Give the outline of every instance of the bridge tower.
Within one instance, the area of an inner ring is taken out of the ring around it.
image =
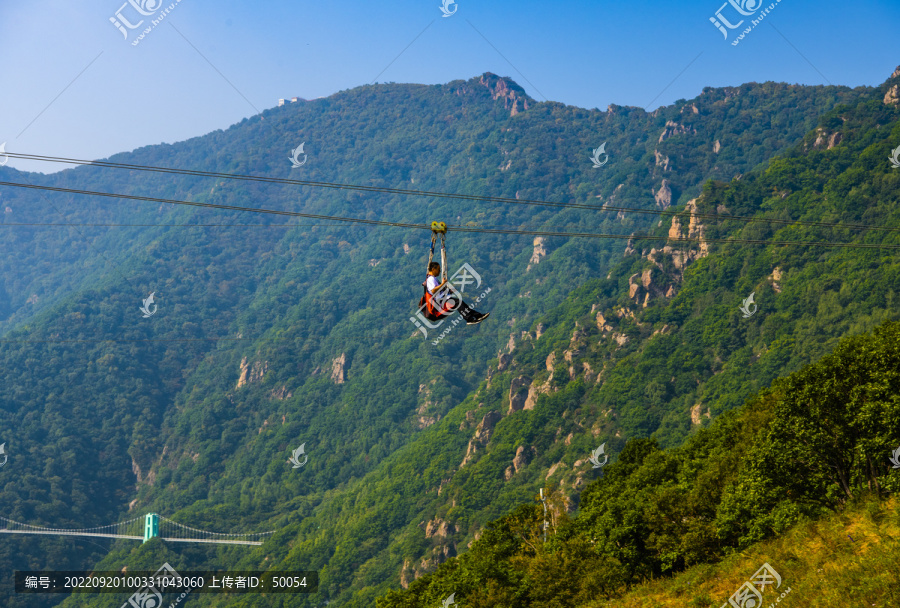
[[[159,533],[159,516],[154,513],[148,513],[145,517],[143,542],[145,543],[154,537],[157,537]]]

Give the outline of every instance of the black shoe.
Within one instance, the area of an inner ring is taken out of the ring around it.
[[[476,318],[472,320],[467,320],[467,324],[470,325],[478,324],[479,323],[488,317],[490,313],[485,313]]]

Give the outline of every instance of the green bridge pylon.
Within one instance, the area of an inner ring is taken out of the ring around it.
[[[159,535],[159,516],[154,513],[148,513],[145,517],[143,542],[145,543],[151,539]]]

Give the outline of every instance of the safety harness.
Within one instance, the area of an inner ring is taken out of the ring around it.
[[[427,273],[433,260],[437,241],[440,240],[441,269],[441,281],[447,281],[447,269],[446,246],[445,240],[447,228],[445,222],[432,222],[431,226],[432,234],[431,245],[426,272]],[[424,293],[419,302],[419,306],[424,308],[423,313],[428,320],[436,321],[453,310],[455,307],[446,301],[442,306],[435,301],[434,294],[430,293],[427,287],[427,278],[422,284]]]

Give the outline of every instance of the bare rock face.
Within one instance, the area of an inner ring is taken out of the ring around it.
[[[885,105],[900,105],[900,85],[895,85],[887,90],[883,101]]]
[[[332,361],[332,369],[331,380],[337,384],[341,384],[345,382],[345,376],[346,356],[344,352]]]
[[[240,366],[240,376],[236,388],[240,388],[252,382],[261,380],[267,370],[268,362],[254,362],[252,366],[248,365],[247,357],[243,357]]]
[[[826,149],[831,149],[840,143],[842,139],[842,135],[840,132],[828,133],[822,126],[816,129],[817,137],[813,146],[818,148],[826,145]]]
[[[403,589],[407,589],[412,581],[415,580],[415,574],[411,566],[411,560],[405,559],[401,568],[400,581],[401,586]]]
[[[490,90],[492,99],[496,100],[502,99],[504,104],[504,108],[510,110],[510,116],[514,116],[520,112],[529,109],[529,103],[528,97],[524,90],[507,80],[491,73],[484,73],[480,79],[480,84],[485,86]]]
[[[635,273],[629,277],[629,299],[634,299],[640,286],[635,280],[639,275],[641,273]]]
[[[546,476],[546,479],[548,479],[556,472],[561,468],[566,468],[565,464],[561,462],[559,462],[553,465],[549,470]]]
[[[540,395],[549,391],[546,387],[539,387],[532,384],[529,388],[527,396],[522,409],[526,411],[533,410],[536,404],[537,398]]]
[[[669,161],[669,157],[663,155],[657,150],[654,151],[655,157],[655,166],[662,166],[664,172],[670,170]]]
[[[426,538],[431,538],[436,536],[445,538],[456,533],[456,529],[454,525],[437,518],[428,522],[426,526],[425,533]]]
[[[156,477],[156,473],[152,470],[145,476],[142,470],[133,457],[132,460],[132,470],[136,477],[138,483],[146,483],[151,486],[154,484]]]
[[[771,274],[771,278],[773,282],[773,288],[777,293],[781,293],[782,290],[779,282],[781,281],[782,277],[782,272],[780,268],[776,267]]]
[[[824,144],[826,140],[825,130],[821,127],[816,129],[817,137],[814,143],[814,147],[818,148]]]
[[[416,568],[410,559],[405,559],[401,570],[400,579],[402,587],[407,588],[412,581],[421,577],[434,569],[449,559],[457,555],[456,547],[454,543],[450,542],[445,542],[433,548],[429,557],[424,557]]]
[[[598,312],[596,316],[597,327],[601,332],[605,333],[613,329],[611,325],[610,326],[602,313]]]
[[[529,464],[536,452],[534,445],[527,448],[524,446],[519,446],[516,451],[516,453],[512,462],[512,467],[515,475],[526,466]]]
[[[688,226],[686,231],[679,217],[673,217],[668,235],[669,239],[695,239],[699,241],[699,251],[691,249],[689,253],[682,252],[681,248],[668,245],[658,252],[654,248],[648,257],[653,262],[662,270],[663,266],[656,256],[659,254],[672,257],[673,264],[677,270],[682,270],[688,262],[697,260],[708,255],[709,244],[704,240],[705,232],[705,227],[696,215],[697,211],[696,199],[691,199],[685,206],[685,211],[691,214]]]
[[[419,415],[416,420],[416,424],[419,429],[423,429],[434,424],[440,420],[440,416],[438,415],[424,416],[426,415]]]
[[[582,362],[582,366],[584,370],[584,377],[586,381],[597,380],[599,379],[599,373],[594,371],[591,366],[588,362]]]
[[[672,191],[670,187],[670,183],[667,179],[663,179],[659,191],[654,192],[654,198],[657,204],[666,210],[672,203]]]
[[[616,342],[620,346],[622,346],[628,342],[629,340],[628,336],[617,332],[612,333],[612,337]]]
[[[691,409],[690,413],[691,421],[693,425],[698,425],[701,421],[700,414],[701,408],[701,404],[697,402]]]
[[[544,237],[538,236],[533,239],[533,253],[529,264],[526,268],[526,272],[530,270],[532,267],[540,262],[541,258],[546,256],[547,252],[544,246]]]
[[[717,154],[721,151],[722,147],[720,141],[716,140],[713,147],[713,152]]]
[[[692,425],[699,425],[701,422],[701,404],[697,403],[690,409],[690,414]],[[711,417],[709,410],[702,414],[706,419]]]
[[[460,467],[462,467],[474,460],[479,448],[487,445],[493,432],[495,425],[502,417],[500,413],[496,411],[491,411],[483,417],[476,430],[475,434],[468,444],[467,452]]]
[[[629,279],[629,298],[633,299],[636,304],[642,304],[645,309],[651,298],[655,298],[663,295],[666,291],[666,286],[658,284],[654,279],[654,268],[648,268],[641,272],[633,274]],[[656,250],[652,249],[648,258],[652,261],[655,261]]]
[[[663,132],[659,138],[658,143],[661,143],[665,140],[675,135],[689,133],[693,134],[697,132],[695,129],[682,125],[673,121],[667,121]]]
[[[526,400],[528,396],[528,388],[531,383],[531,378],[520,376],[513,379],[511,383],[509,396],[510,402],[510,413],[523,409]]]
[[[279,389],[273,389],[270,394],[273,399],[282,400],[292,397],[292,392],[286,390],[286,386],[282,385]]]

